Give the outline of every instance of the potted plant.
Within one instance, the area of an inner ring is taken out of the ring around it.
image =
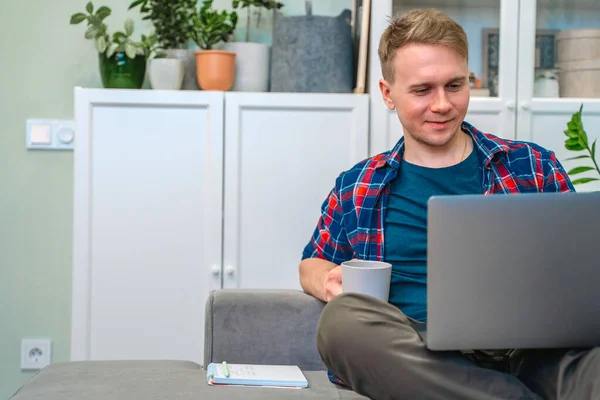
[[[236,75],[233,90],[238,91],[257,91],[259,92],[268,91],[269,87],[270,63],[270,46],[266,44],[256,42],[256,32],[251,36],[251,32],[253,28],[252,19],[252,11],[255,10],[257,15],[254,27],[258,31],[260,28],[263,11],[276,11],[283,7],[283,3],[273,0],[232,0],[232,7],[235,9],[246,9],[245,41],[227,43],[225,47],[228,50],[236,53]]]
[[[217,11],[212,8],[213,0],[204,0],[202,6],[192,18],[193,28],[190,34],[191,39],[202,49],[196,52],[196,74],[199,87],[205,90],[214,90],[227,91],[232,87],[235,76],[235,52],[220,50],[215,50],[214,46],[222,42],[227,42],[235,29],[238,17],[236,11]]]
[[[110,7],[102,6],[95,10],[91,1],[86,4],[86,13],[76,13],[71,16],[70,23],[74,25],[87,21],[86,39],[94,40],[95,47],[99,55],[99,64],[102,83],[105,88],[127,88],[138,89],[142,87],[144,81],[147,61],[154,52],[157,38],[153,35],[147,37],[143,34],[140,41],[134,41],[131,37],[134,31],[134,24],[131,19],[127,19],[124,24],[124,31],[118,31],[110,35],[104,21],[111,13]]]
[[[188,90],[197,90],[195,58],[193,51],[188,49],[190,33],[193,27],[192,20],[196,10],[196,0],[135,0],[129,6],[129,10],[138,7],[144,20],[150,20],[154,27],[158,42],[158,46],[166,57],[153,59],[150,64],[150,79],[153,87],[167,88],[174,85],[178,82],[181,69],[179,63],[172,60],[180,60],[183,65],[183,82],[178,87]]]
[[[572,176],[581,174],[590,171],[594,171],[600,175],[600,169],[596,160],[596,145],[597,139],[592,142],[591,147],[588,138],[587,133],[584,128],[582,117],[583,103],[577,113],[573,114],[571,119],[567,124],[567,129],[563,132],[567,137],[565,144],[565,149],[572,151],[584,151],[587,153],[566,159],[568,160],[591,159],[593,166],[578,166],[568,171],[568,175]],[[600,180],[598,177],[582,177],[572,181],[573,185],[577,185]]]

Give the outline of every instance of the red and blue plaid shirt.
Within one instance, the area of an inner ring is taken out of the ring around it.
[[[402,137],[393,149],[362,161],[338,177],[334,187],[322,206],[322,213],[312,237],[303,252],[302,259],[311,258],[321,258],[337,264],[354,258],[383,261],[384,257],[384,225],[391,181],[397,176],[404,150],[404,140]],[[506,140],[481,132],[464,121],[461,129],[473,138],[475,151],[479,151],[480,158],[483,162],[483,194],[547,192],[570,192],[575,190],[567,174],[554,153],[532,143]]]

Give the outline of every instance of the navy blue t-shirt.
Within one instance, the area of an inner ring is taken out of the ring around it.
[[[442,168],[429,168],[415,165],[403,160],[398,174],[391,184],[391,190],[385,218],[384,259],[393,265],[392,272],[389,302],[402,310],[404,314],[419,321],[426,321],[427,317],[426,295],[427,263],[427,202],[432,195],[482,194],[482,176],[481,165],[477,151],[474,148],[470,155],[460,163],[453,166]]]

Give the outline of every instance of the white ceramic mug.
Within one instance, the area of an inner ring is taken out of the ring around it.
[[[358,260],[352,260],[341,263],[342,273],[342,287],[344,293],[351,292],[368,295],[379,299],[388,303],[391,278],[392,265],[388,263],[376,261]]]

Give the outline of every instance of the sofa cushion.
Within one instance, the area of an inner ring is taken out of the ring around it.
[[[214,362],[223,362],[246,364],[296,365],[305,370],[322,370],[326,369],[318,353],[316,343],[317,324],[323,308],[324,303],[298,290],[271,290],[228,289],[211,292],[207,301],[206,311],[204,365]]]
[[[178,361],[82,361],[51,364],[34,375],[11,399],[16,400],[118,400],[145,399],[195,400],[213,398],[233,400],[240,399],[252,400],[257,399],[366,399],[353,392],[330,383],[324,371],[304,372],[310,384],[308,389],[288,389],[229,387],[215,387],[207,385],[205,369],[192,362]]]

